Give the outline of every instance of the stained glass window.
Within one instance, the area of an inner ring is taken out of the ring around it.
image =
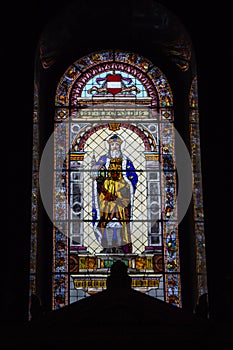
[[[198,290],[200,295],[207,293],[207,285],[206,264],[205,245],[204,222],[204,212],[203,203],[202,184],[201,161],[200,132],[199,129],[199,120],[198,97],[198,93],[197,76],[195,76],[192,82],[190,90],[189,101],[190,111],[189,118],[191,150],[191,154],[193,167],[193,190],[194,212],[195,231],[196,243],[196,259],[198,282]]]
[[[177,306],[182,307],[180,267],[178,217],[177,202],[179,173],[175,156],[176,132],[174,125],[173,95],[167,77],[155,64],[146,58],[135,53],[116,50],[110,50],[91,53],[75,61],[64,73],[57,86],[55,97],[54,131],[52,136],[53,166],[53,204],[50,218],[53,224],[53,238],[52,305],[54,310],[106,289],[106,281],[111,265],[117,260],[122,260],[128,268],[128,272],[132,279],[132,288]],[[196,168],[193,177],[197,246],[204,246],[202,214],[200,196],[201,196],[200,171]],[[192,145],[199,145],[195,135],[198,129],[192,117],[196,112],[195,83],[193,83],[190,94],[190,132]],[[201,293],[206,289],[206,281],[202,277],[205,272],[205,266],[199,269]],[[40,189],[45,208],[46,181],[42,181]],[[197,262],[201,263],[204,258],[202,248],[197,248]],[[42,165],[46,155],[41,160],[41,179],[46,179],[46,167]],[[194,150],[192,156],[192,164],[198,165]],[[36,240],[36,229],[32,241]],[[43,152],[51,151],[51,146]]]

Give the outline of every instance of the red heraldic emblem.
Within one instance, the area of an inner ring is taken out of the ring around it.
[[[122,88],[122,76],[119,74],[108,74],[106,78],[107,84],[107,91],[112,94],[114,95],[120,92],[121,92]]]

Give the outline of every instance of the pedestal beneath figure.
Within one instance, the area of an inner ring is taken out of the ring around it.
[[[119,260],[125,263],[127,267],[128,273],[132,280],[131,288],[146,293],[151,290],[162,288],[161,281],[162,276],[161,271],[162,266],[161,263],[161,255],[153,253],[141,254],[116,254],[112,253],[110,254],[98,253],[94,255],[80,253],[82,254],[71,254],[70,258],[71,264],[71,276],[74,289],[80,290],[81,289],[90,295],[106,289],[106,281],[113,263]]]

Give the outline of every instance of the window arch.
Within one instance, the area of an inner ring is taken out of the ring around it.
[[[122,259],[126,264],[132,277],[132,287],[148,294],[177,306],[182,307],[182,286],[180,258],[180,219],[177,204],[179,177],[176,155],[177,132],[175,126],[175,121],[179,116],[174,112],[175,108],[170,81],[159,64],[160,60],[151,60],[134,51],[109,49],[90,52],[74,61],[59,77],[54,98],[53,158],[53,209],[50,217],[53,226],[52,271],[52,308],[56,309],[104,289],[111,264],[117,259]],[[40,186],[42,203],[47,211],[44,195],[47,188],[43,181],[46,177],[46,172],[43,162],[47,148],[43,150],[40,165],[40,185],[38,180],[39,140],[38,127],[40,112],[39,84],[35,80],[35,101],[34,156],[35,172],[32,203],[33,212],[32,227],[31,291],[36,291],[37,257],[37,248],[38,190]],[[200,169],[193,174],[194,211],[196,248],[196,260],[198,271],[197,296],[207,291],[206,282],[203,222],[195,216],[202,203],[201,192]],[[195,153],[194,144],[198,145],[199,139],[194,136],[198,133],[198,119],[194,122],[191,118],[198,109],[196,79],[190,84],[189,97],[190,118],[186,121],[190,127],[191,162],[193,167],[199,163],[200,151]],[[190,46],[185,51],[182,42],[176,41],[176,51],[181,50],[183,57],[172,54],[172,45],[166,47],[165,54],[181,73],[190,70]],[[123,146],[121,158],[124,162],[113,164],[108,154],[110,144],[117,140],[118,147]],[[104,200],[108,195],[110,199],[106,210],[101,210]],[[119,180],[117,189],[113,184],[114,176]],[[125,200],[126,204],[116,205],[117,199]],[[44,60],[41,56],[43,69],[49,69],[50,65],[43,65]],[[123,189],[121,193],[119,186],[119,182]]]
[[[110,266],[116,259],[123,259],[131,274],[133,288],[181,307],[178,229],[176,198],[177,176],[175,163],[172,94],[168,81],[162,72],[149,61],[135,54],[115,51],[105,64],[106,53],[93,53],[79,60],[69,68],[59,82],[55,99],[56,103],[54,137],[54,211],[53,215],[54,231],[54,249],[53,280],[54,290],[53,307],[57,308],[104,289]],[[105,149],[115,137],[120,145],[124,144],[123,153],[114,158]],[[91,67],[81,74],[77,68],[80,62],[89,62]],[[95,85],[99,78],[102,82],[101,87]],[[112,158],[120,162],[115,166],[112,162]],[[129,57],[133,56],[134,60],[132,65]],[[92,56],[96,58],[96,63],[91,61]],[[141,61],[147,62],[140,68]],[[139,96],[142,89],[145,96]],[[42,178],[46,178],[46,174],[42,173]],[[118,205],[118,201],[127,203]]]

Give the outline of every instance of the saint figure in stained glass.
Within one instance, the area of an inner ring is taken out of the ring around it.
[[[132,253],[131,235],[132,227],[132,215],[134,195],[136,190],[138,179],[137,173],[131,160],[122,153],[124,142],[123,138],[116,134],[107,138],[106,143],[108,153],[102,156],[96,161],[93,159],[91,176],[92,175],[93,181],[93,225],[96,237],[103,248],[102,253]]]

